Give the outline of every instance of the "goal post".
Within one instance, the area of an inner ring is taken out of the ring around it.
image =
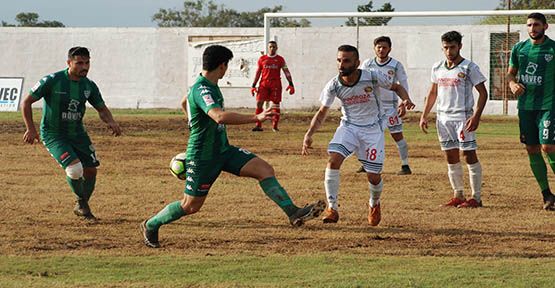
[[[471,24],[472,28],[467,29],[468,34],[463,41],[463,50],[468,49],[465,55],[474,61],[473,56],[479,59],[479,65],[488,80],[487,84],[490,100],[496,100],[493,106],[505,115],[510,111],[514,112],[516,108],[516,101],[509,102],[517,98],[510,93],[506,79],[506,74],[511,46],[519,41],[525,39],[525,18],[528,14],[536,12],[542,13],[548,17],[548,24],[555,17],[555,9],[542,9],[540,10],[501,10],[479,11],[421,11],[399,12],[314,12],[308,13],[300,12],[268,13],[264,14],[264,43],[268,43],[272,36],[272,29],[277,27],[271,27],[272,19],[277,18],[295,18],[318,19],[335,18],[354,19],[357,25],[349,30],[354,37],[356,33],[356,45],[359,50],[359,30],[364,32],[362,37],[368,37],[377,33],[368,33],[371,26],[358,26],[359,19],[400,18],[410,19],[415,18],[441,18],[453,19],[465,17],[473,17],[479,19],[499,20],[499,22],[490,23],[485,21]],[[425,34],[419,39],[420,35],[410,35],[411,31],[407,30],[406,35],[413,40],[426,42],[420,45],[425,47],[418,52],[406,52],[405,59],[409,57],[418,57],[429,58],[438,57],[437,50],[430,50],[429,41],[435,41],[436,37]],[[429,79],[429,73],[424,77],[422,66],[412,72],[415,77],[417,85],[424,86],[425,79]],[[394,25],[380,26],[381,35],[387,35],[391,31],[397,35],[403,35],[403,31]],[[457,30],[459,25],[451,24],[449,20],[444,20],[443,26],[432,33],[446,32],[450,29]],[[471,41],[480,42],[480,48],[487,47],[488,50],[475,48]],[[313,86],[308,85],[311,96],[317,92]],[[496,28],[481,28],[477,25],[485,25],[496,26]],[[363,39],[365,51],[369,43],[367,39]],[[423,95],[423,87],[418,88],[418,96]],[[485,30],[479,37],[474,35],[475,31],[481,32],[481,30]],[[555,29],[548,29],[546,34],[555,33]],[[399,54],[398,46],[392,49]],[[341,38],[329,33],[333,38],[327,39]],[[407,71],[409,75],[409,83],[411,79],[411,71]],[[266,54],[268,45],[263,44]],[[519,20],[511,23],[511,18]],[[301,51],[308,54],[313,52]],[[429,63],[430,70],[433,63]],[[433,57],[428,55],[422,54],[433,54]],[[418,27],[414,31],[420,31]],[[438,50],[440,44],[438,39]],[[513,28],[518,25],[518,29]],[[301,42],[299,38],[296,42]],[[434,61],[442,60],[439,58]]]

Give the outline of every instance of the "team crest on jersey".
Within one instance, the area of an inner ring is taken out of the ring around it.
[[[548,128],[549,127],[551,123],[550,124],[550,120],[544,120],[543,124],[544,128]]]
[[[68,110],[71,112],[77,112],[78,107],[79,103],[80,102],[74,99],[72,99],[68,105]]]
[[[553,54],[545,54],[544,56],[546,61],[549,62],[553,59]]]
[[[368,93],[371,93],[373,91],[372,87],[368,86],[364,88],[364,91]]]
[[[87,100],[90,96],[91,92],[90,90],[89,90],[84,90],[84,95]]]
[[[460,72],[456,75],[460,78],[464,78],[462,79],[466,78],[466,74],[462,72]]]
[[[394,70],[389,70],[387,71],[388,75],[393,76],[395,74]]]

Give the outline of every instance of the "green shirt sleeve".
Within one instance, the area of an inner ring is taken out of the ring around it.
[[[33,98],[39,100],[37,99],[46,98],[50,94],[52,83],[54,82],[54,78],[53,75],[49,75],[44,77],[35,84],[31,89],[29,93]]]
[[[105,104],[99,89],[97,85],[92,81],[91,82],[91,93],[90,97],[86,100],[95,108],[100,108],[105,106]]]
[[[513,67],[518,69],[519,65],[518,60],[518,47],[521,45],[517,44],[516,45],[515,44],[511,50],[511,53],[509,61],[509,66],[512,67]]]
[[[193,98],[196,105],[200,108],[207,114],[211,109],[216,108],[222,108],[220,104],[218,103],[217,98],[218,93],[210,87],[202,86],[197,87],[193,93]]]

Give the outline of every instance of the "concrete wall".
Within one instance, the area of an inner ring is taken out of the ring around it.
[[[192,70],[192,59],[198,59],[199,47],[207,43],[249,43],[253,56],[246,60],[251,69],[243,72],[245,78],[241,81],[228,81],[224,78],[220,83],[226,99],[226,107],[254,107],[254,99],[250,96],[249,87],[254,74],[254,63],[263,47],[261,28],[52,28],[18,28],[2,27],[0,31],[0,77],[25,77],[24,90],[27,91],[43,76],[66,67],[65,63],[67,50],[73,46],[85,46],[91,49],[91,70],[88,76],[98,84],[109,107],[118,108],[151,108],[155,107],[178,108],[180,100],[199,71]],[[440,35],[449,30],[458,30],[464,35],[462,55],[478,64],[485,76],[489,78],[489,38],[491,32],[505,32],[506,26],[389,26],[385,27],[362,27],[359,31],[358,41],[362,59],[373,57],[372,40],[381,35],[391,36],[393,43],[392,55],[404,64],[409,76],[410,93],[417,106],[417,110],[421,110],[430,85],[430,69],[433,63],[443,59],[440,43]],[[357,31],[355,27],[319,27],[315,28],[288,28],[272,29],[272,36],[279,41],[279,54],[284,56],[292,73],[297,93],[291,96],[284,94],[283,107],[287,109],[319,106],[318,97],[326,82],[337,74],[335,59],[337,47],[342,44],[357,45]],[[490,101],[486,108],[486,114],[500,114],[502,110],[502,101]],[[519,31],[523,40],[527,37],[524,25],[513,26],[513,31]],[[238,66],[239,61],[248,51],[238,52],[234,64]],[[511,101],[509,107],[510,114],[516,114],[515,103]]]

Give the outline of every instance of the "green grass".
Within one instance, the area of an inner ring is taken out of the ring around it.
[[[260,256],[238,255],[216,256],[117,256],[64,256],[42,257],[12,256],[4,257],[0,263],[0,281],[2,287],[177,287],[354,287],[531,287],[553,287],[555,263],[554,259],[491,258],[421,257],[371,257],[364,255],[343,255],[334,253],[328,254],[288,256],[282,255]]]

